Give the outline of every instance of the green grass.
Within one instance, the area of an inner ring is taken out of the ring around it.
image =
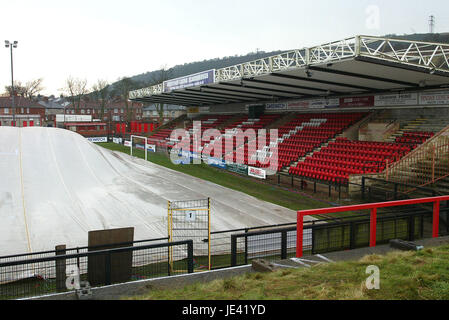
[[[233,278],[205,283],[197,283],[177,289],[153,290],[141,296],[129,297],[124,299],[149,300],[273,300],[395,300],[444,300],[449,299],[449,244],[441,247],[430,248],[417,252],[392,252],[384,256],[376,255],[369,255],[357,261],[350,261],[318,265],[312,268],[284,269],[271,273],[250,273]],[[380,290],[368,290],[365,284],[367,277],[366,268],[371,265],[377,265],[380,270]]]
[[[232,174],[224,170],[212,167],[206,164],[196,165],[174,165],[166,155],[158,153],[148,153],[148,160],[153,163],[205,180],[212,182],[230,189],[240,191],[261,200],[269,202],[294,210],[312,209],[317,208],[329,207],[329,204],[319,199],[315,199],[309,196],[299,194],[270,185],[261,183],[248,178]],[[129,148],[122,145],[111,143],[98,143],[99,146],[112,150],[122,152],[129,154]],[[133,155],[140,158],[144,158],[144,150],[133,149]]]

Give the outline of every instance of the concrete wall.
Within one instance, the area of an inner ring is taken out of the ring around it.
[[[380,178],[380,174],[366,174],[364,175],[350,175],[349,180],[349,182],[348,193],[350,197],[357,197],[361,195],[361,191],[362,177]],[[371,180],[366,180],[365,182],[365,186],[369,186],[374,182]]]
[[[92,288],[92,300],[114,300],[131,296],[142,295],[152,290],[183,288],[184,286],[198,282],[208,282],[220,279],[224,279],[252,272],[252,265],[245,265],[247,266],[242,266],[224,269],[168,277],[137,281],[95,288]],[[57,294],[31,298],[24,300],[78,300],[77,293],[73,292]]]
[[[359,121],[343,132],[342,136],[351,140],[359,140],[359,133],[360,125],[371,115],[368,115],[368,116]]]
[[[360,128],[359,133],[359,141],[383,141],[394,133],[399,130],[400,126],[399,122],[392,123],[386,122],[370,122]]]

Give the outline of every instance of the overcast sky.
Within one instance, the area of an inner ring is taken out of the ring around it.
[[[68,76],[87,79],[90,88],[99,78],[112,82],[123,76],[131,76],[157,69],[164,65],[170,66],[219,57],[245,54],[257,49],[266,51],[292,49],[316,45],[360,34],[372,35],[424,33],[429,31],[428,19],[432,13],[436,19],[436,32],[449,32],[449,0],[397,0],[393,1],[369,0],[318,0],[312,1],[290,0],[277,1],[259,0],[166,0],[162,1],[144,0],[87,0],[46,0],[1,0],[0,5],[0,39],[2,46],[0,52],[0,93],[11,82],[9,50],[2,45],[4,40],[19,41],[18,49],[14,49],[14,78],[23,82],[44,77],[45,94],[59,95]]]

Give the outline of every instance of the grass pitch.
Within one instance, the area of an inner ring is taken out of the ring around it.
[[[161,166],[218,184],[227,188],[242,192],[261,200],[269,202],[294,210],[312,209],[317,208],[329,207],[330,204],[321,200],[312,198],[311,196],[290,192],[274,186],[257,182],[249,178],[233,174],[224,170],[212,167],[203,163],[200,165],[177,165],[172,163],[167,155],[156,153],[148,153],[148,161]],[[112,150],[130,154],[130,148],[122,145],[111,143],[98,143],[99,146]],[[133,149],[133,156],[144,159],[144,150]]]

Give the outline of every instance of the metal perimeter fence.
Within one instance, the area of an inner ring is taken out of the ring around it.
[[[36,253],[0,257],[0,299],[15,299],[67,291],[66,282],[67,277],[66,270],[75,268],[79,272],[81,280],[88,281],[93,286],[99,286],[195,272],[195,262],[199,257],[194,255],[194,240],[187,240],[168,243],[166,238],[121,243],[124,247],[112,249],[101,247],[84,247],[67,249],[63,252],[55,250]],[[294,257],[296,252],[296,223],[285,224],[212,232],[209,240],[211,247],[211,261],[212,269],[216,269],[249,264],[254,259],[278,260]],[[351,215],[336,218],[330,217],[304,222],[303,246],[305,255],[352,249],[369,246],[370,215],[361,211]],[[386,210],[378,213],[376,237],[378,244],[386,243],[392,239],[415,240],[432,236],[432,211],[425,207],[414,205],[394,210]],[[442,206],[440,213],[440,235],[449,235],[449,208]],[[171,251],[174,260],[169,260]]]
[[[368,213],[356,216],[319,220],[314,223],[305,223],[303,230],[303,246],[304,254],[309,255],[367,247],[370,245],[370,217]],[[254,259],[262,258],[270,261],[287,259],[296,255],[296,226],[268,230],[231,234],[231,266],[246,265]],[[378,244],[384,244],[393,239],[412,241],[419,239],[432,237],[432,212],[424,208],[408,206],[399,211],[386,211],[379,214],[377,221],[376,239]],[[440,210],[443,223],[440,229],[440,235],[449,235],[449,226],[447,222],[449,217],[449,208]]]
[[[108,285],[115,283],[122,283],[158,277],[189,273],[193,273],[193,240],[166,243],[159,243],[136,246],[131,246],[104,250],[86,251],[78,253],[61,254],[51,255],[47,253],[40,253],[41,256],[28,259],[21,259],[17,256],[2,259],[0,263],[0,300],[23,298],[68,291],[67,278],[72,274],[67,274],[67,270],[79,276],[81,281],[88,281],[92,287]],[[169,250],[171,250],[175,262],[170,267],[169,260]]]

